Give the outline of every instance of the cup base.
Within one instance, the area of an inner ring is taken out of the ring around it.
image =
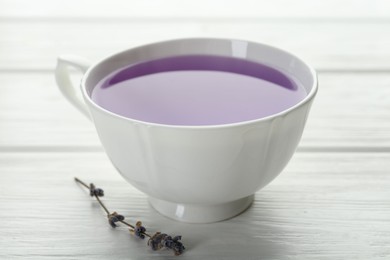
[[[235,201],[214,205],[207,205],[185,204],[176,203],[149,197],[149,201],[153,208],[157,210],[161,214],[172,219],[182,222],[193,223],[208,223],[220,221],[228,219],[233,217],[243,212],[250,206],[254,199],[254,195],[251,195]]]

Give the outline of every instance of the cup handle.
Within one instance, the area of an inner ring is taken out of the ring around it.
[[[91,63],[86,59],[84,58],[72,55],[60,55],[57,60],[57,65],[55,71],[55,76],[57,84],[62,94],[66,97],[68,101],[78,109],[84,115],[91,120],[91,117],[89,113],[88,109],[86,105],[82,99],[78,97],[76,93],[77,87],[72,84],[70,77],[70,73],[69,68],[73,67],[79,70],[84,73],[85,73],[90,66]]]

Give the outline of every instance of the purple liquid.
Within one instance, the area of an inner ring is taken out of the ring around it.
[[[99,82],[92,92],[92,100],[103,108],[119,115],[137,120],[155,123],[173,125],[213,125],[234,123],[262,118],[285,110],[303,100],[307,95],[305,90],[299,82],[271,67],[241,59],[216,56],[202,56],[177,56],[130,65],[112,73]]]

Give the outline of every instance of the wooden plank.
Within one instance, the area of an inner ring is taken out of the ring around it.
[[[4,73],[0,75],[0,147],[15,146],[23,147],[36,146],[45,146],[49,147],[62,146],[71,146],[75,147],[86,146],[91,146],[99,147],[99,142],[96,132],[92,123],[72,107],[61,94],[55,83],[54,74],[18,73]]]
[[[139,241],[132,237],[125,228],[111,229],[107,223],[104,213],[86,191],[72,181],[75,175],[106,190],[104,199],[109,209],[118,211],[131,222],[142,220],[150,232],[159,231],[182,235],[187,251],[182,257],[186,259],[236,259],[384,259],[390,258],[390,209],[387,202],[390,195],[389,154],[361,153],[297,153],[284,172],[271,184],[257,194],[253,206],[243,214],[227,221],[213,224],[184,224],[175,222],[159,215],[148,205],[146,196],[128,185],[115,171],[103,153],[38,153],[22,153],[12,154],[2,153],[0,157],[0,219],[0,258],[5,259],[110,259],[154,259],[158,256],[170,259],[168,250],[157,253],[147,248],[146,241]]]
[[[331,149],[379,148],[390,149],[390,89],[388,85],[390,74],[380,73],[363,74],[355,73],[324,73],[319,75],[320,87],[318,94],[312,108],[300,147],[302,149]],[[66,101],[57,88],[52,73],[0,73],[0,146],[2,150],[29,149],[53,149],[59,151],[68,149],[99,150],[100,145],[93,125]]]
[[[52,70],[57,56],[64,53],[68,53],[80,55],[96,61],[118,51],[152,42],[177,38],[197,37],[239,38],[273,45],[289,51],[304,59],[317,69],[321,71],[349,70],[390,71],[390,34],[384,32],[390,31],[390,23],[384,22],[362,22],[344,21],[328,23],[327,21],[282,21],[278,22],[270,21],[246,21],[228,20],[220,22],[203,22],[198,20],[183,22],[174,20],[162,23],[158,21],[147,22],[142,20],[126,21],[119,22],[115,20],[82,22],[63,21],[55,22],[42,21],[34,22],[8,22],[4,21],[0,23],[0,56],[0,70]]]
[[[301,143],[301,147],[350,147],[354,148],[369,147],[390,147],[390,88],[387,86],[390,78],[388,73],[369,73],[365,74],[357,73],[325,73],[319,75],[319,92],[313,104],[311,113]]]
[[[290,17],[331,18],[370,17],[368,18],[388,17],[390,7],[388,1],[384,0],[373,0],[369,1],[361,0],[351,0],[343,1],[342,5],[336,0],[321,1],[297,0],[293,2],[286,0],[275,0],[271,2],[266,1],[246,0],[239,1],[229,0],[216,0],[212,1],[204,0],[191,1],[169,0],[155,0],[151,1],[137,0],[128,1],[124,0],[113,0],[108,3],[101,0],[67,1],[63,1],[37,0],[33,2],[24,0],[0,0],[0,16],[21,18],[34,17],[50,17],[50,19],[61,17],[124,17],[180,17],[194,16],[199,18],[208,17],[218,18],[227,16],[234,17],[269,17],[286,18]]]

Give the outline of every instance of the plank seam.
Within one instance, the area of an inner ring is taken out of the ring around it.
[[[99,146],[0,146],[0,153],[31,153],[29,152],[38,153],[65,153],[84,152],[89,153],[104,152],[103,148]],[[364,147],[344,146],[336,146],[328,147],[324,146],[312,147],[306,146],[302,146],[297,149],[297,153],[390,153],[390,147],[386,146],[381,147],[369,146]]]
[[[310,23],[331,23],[335,24],[339,23],[352,24],[390,24],[390,17],[385,16],[381,17],[318,17],[266,17],[244,16],[241,17],[229,16],[214,17],[210,16],[177,16],[166,17],[144,16],[133,17],[121,16],[91,16],[87,17],[83,16],[47,16],[43,17],[35,16],[0,16],[0,22],[17,23],[44,23],[48,22],[53,23],[148,23],[146,24],[155,23],[213,23],[217,24],[230,23],[292,23],[301,23],[305,24]]]

